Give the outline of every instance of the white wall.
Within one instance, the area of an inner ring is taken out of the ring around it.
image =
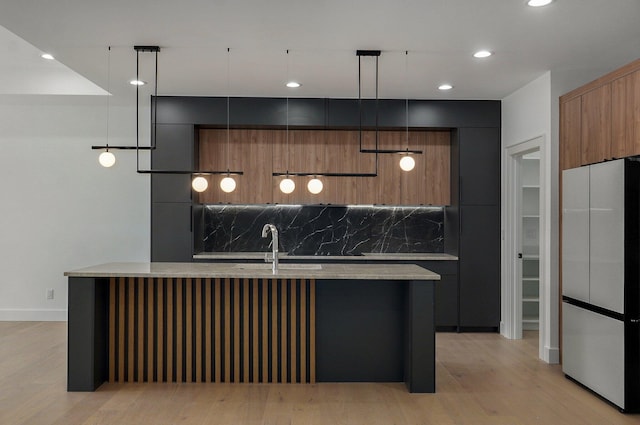
[[[63,271],[109,261],[148,261],[150,233],[149,206],[149,177],[136,174],[135,151],[115,151],[118,163],[111,169],[102,168],[97,162],[98,152],[90,149],[91,145],[103,145],[106,141],[106,117],[105,96],[52,96],[23,95],[0,97],[0,320],[66,320],[67,284]],[[110,144],[135,144],[135,109],[129,105],[113,107],[110,116]],[[54,288],[54,300],[46,300],[47,288]]]
[[[558,272],[556,259],[557,251],[557,203],[554,198],[557,194],[557,145],[553,144],[554,139],[551,134],[552,113],[551,100],[551,72],[546,73],[508,96],[502,100],[502,200],[502,230],[507,230],[507,216],[509,209],[509,202],[516,202],[509,198],[507,170],[509,159],[508,148],[539,138],[541,142],[541,164],[543,168],[540,180],[543,199],[541,205],[541,264],[540,284],[541,300],[544,300],[541,320],[539,356],[545,361],[553,363],[559,362],[558,325]],[[502,321],[507,320],[509,296],[512,292],[513,284],[508,263],[513,258],[512,253],[504,251],[513,249],[508,242],[512,235],[508,234],[503,237],[502,283],[503,293]]]

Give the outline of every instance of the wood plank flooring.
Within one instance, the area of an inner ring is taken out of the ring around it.
[[[592,394],[564,378],[559,366],[549,366],[537,359],[537,333],[528,333],[523,341],[509,341],[496,334],[454,334],[442,333],[437,335],[437,394],[409,394],[402,383],[374,384],[367,383],[269,384],[141,384],[137,383],[105,384],[96,393],[66,393],[66,322],[0,322],[0,425],[75,424],[349,424],[385,425],[426,424],[450,425],[455,424],[491,425],[566,424],[594,425],[613,424],[640,424],[640,415],[624,415]]]

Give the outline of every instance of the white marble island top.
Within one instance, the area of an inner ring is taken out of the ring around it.
[[[299,279],[334,279],[357,280],[440,280],[440,275],[417,265],[411,264],[295,264],[281,263],[277,274],[273,275],[270,263],[176,263],[164,262],[142,263],[107,263],[69,271],[63,274],[69,277],[131,277],[154,278],[249,278],[268,279],[272,278]]]
[[[281,252],[280,259],[285,261],[292,260],[311,260],[321,262],[325,260],[354,262],[359,261],[427,261],[457,261],[458,257],[450,254],[440,253],[374,253],[368,252],[357,255],[327,255],[323,256],[315,255],[291,255]],[[193,259],[200,260],[263,260],[267,252],[202,252],[193,255]]]

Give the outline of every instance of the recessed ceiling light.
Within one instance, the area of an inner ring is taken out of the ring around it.
[[[54,60],[54,58],[51,54],[47,53],[44,53],[40,56],[44,59],[50,60]]]
[[[476,58],[485,58],[491,56],[493,53],[487,50],[482,50],[475,52],[473,56]]]
[[[139,80],[134,80],[130,81],[130,85],[141,86],[146,84],[146,82]]]
[[[438,89],[443,91],[450,90],[454,87],[450,84],[443,84],[439,86]]]
[[[297,88],[301,86],[301,84],[295,81],[291,81],[286,83],[286,86],[290,88]]]
[[[545,6],[551,3],[552,3],[553,0],[528,0],[527,3],[528,6],[534,7],[538,7]]]

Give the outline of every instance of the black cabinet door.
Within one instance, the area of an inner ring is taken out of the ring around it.
[[[226,125],[227,119],[227,97],[195,97],[173,96],[157,96],[155,104],[152,100],[151,106],[157,108],[155,118],[159,124],[216,125]]]
[[[440,281],[436,282],[435,289],[435,295],[436,299],[435,308],[436,309],[435,316],[436,330],[456,330],[458,327],[458,282],[457,275],[445,275],[443,274]]]
[[[288,124],[291,126],[303,126],[324,127],[326,124],[326,99],[290,98],[288,101]]]
[[[190,203],[152,203],[151,218],[151,261],[174,262],[192,262],[192,257],[193,246],[192,239],[192,209]]]
[[[483,328],[497,330],[500,319],[500,208],[498,204],[490,206],[460,206],[461,220],[459,267],[459,297],[460,301],[459,308],[460,324],[461,328]]]
[[[152,151],[152,170],[185,171],[194,170],[194,125],[163,125],[159,124],[156,129],[156,149]],[[151,202],[191,202],[191,174],[151,174]]]
[[[157,170],[168,170],[177,171],[192,170],[194,163],[194,146],[195,142],[193,125],[174,125],[158,124],[156,127],[156,134],[155,143],[156,149],[152,151],[152,169]]]
[[[339,127],[354,128],[359,128],[362,119],[362,126],[368,129],[373,129],[376,125],[376,119],[379,129],[388,128],[402,129],[407,127],[406,101],[395,99],[379,99],[376,104],[375,99],[362,99],[360,103],[357,99],[327,99],[327,106],[328,111],[327,118],[327,125],[332,128]]]
[[[459,133],[459,151],[460,205],[498,205],[500,201],[500,174],[501,170],[500,149],[500,128],[460,128]]]
[[[435,310],[436,330],[445,331],[458,330],[458,261],[446,261],[423,261],[416,264],[441,275],[441,280],[436,282],[435,289]]]

